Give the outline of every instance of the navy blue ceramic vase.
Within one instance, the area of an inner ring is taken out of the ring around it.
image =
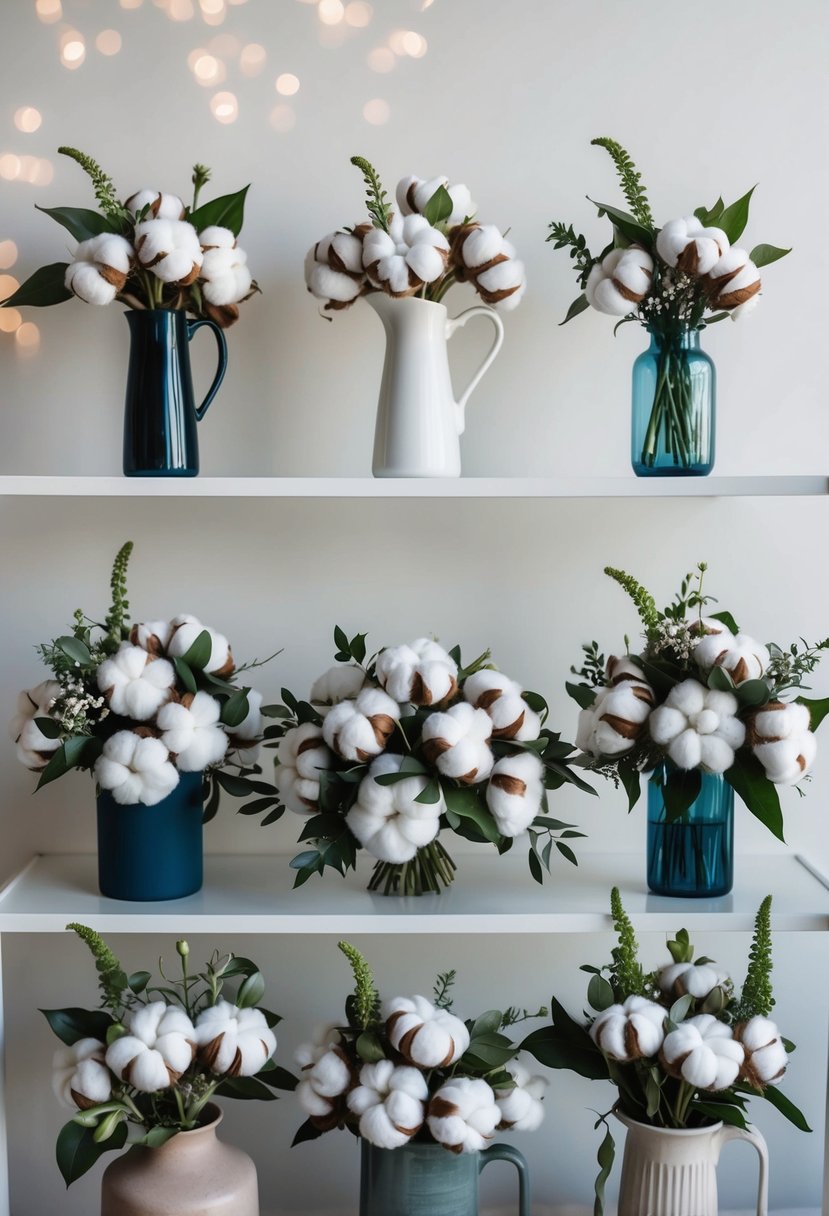
[[[128,310],[125,315],[130,329],[131,341],[126,390],[123,455],[123,471],[126,476],[196,476],[199,471],[197,424],[203,418],[223,379],[227,364],[227,347],[222,329],[211,319],[188,319],[184,310]],[[189,341],[201,326],[207,326],[214,331],[218,348],[218,367],[207,394],[199,407],[195,404],[189,358]]]
[[[202,821],[203,817],[202,772],[180,773],[179,783],[168,796],[153,806],[118,804],[107,790],[98,795],[97,804],[99,888],[102,894],[110,898],[133,901],[152,901],[176,899],[199,891],[203,881]]]

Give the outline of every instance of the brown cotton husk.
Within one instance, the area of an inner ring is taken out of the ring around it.
[[[730,310],[744,303],[760,292],[761,288],[761,282],[759,279],[745,287],[731,292],[726,291],[719,295],[713,302],[712,307],[716,309]]]
[[[490,779],[490,784],[510,795],[518,796],[522,796],[526,793],[527,787],[526,782],[521,779],[502,772],[497,772]]]
[[[239,316],[239,310],[237,304],[215,305],[205,302],[204,307],[204,311],[208,317],[214,321],[220,328],[224,329],[228,328],[238,320]]]

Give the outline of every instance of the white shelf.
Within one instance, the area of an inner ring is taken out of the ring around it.
[[[565,498],[660,498],[762,496],[825,496],[829,491],[829,478],[821,475],[783,476],[745,476],[688,478],[582,477],[544,478],[422,478],[378,479],[358,477],[242,477],[150,478],[0,475],[0,496],[263,498],[344,498],[367,499],[417,498],[524,499]]]
[[[710,900],[677,900],[651,895],[646,888],[641,854],[583,854],[577,870],[562,861],[542,888],[530,878],[523,849],[520,856],[466,855],[459,857],[455,884],[439,896],[387,897],[365,891],[370,866],[344,880],[332,873],[292,891],[293,875],[286,856],[206,856],[204,890],[184,899],[160,903],[128,903],[104,898],[98,893],[95,855],[44,855],[36,857],[0,892],[0,932],[61,932],[73,919],[108,933],[145,933],[174,930],[183,933],[342,934],[537,934],[598,932],[610,929],[609,894],[612,885],[620,886],[626,908],[639,931],[714,930],[750,931],[758,905],[769,891],[774,894],[773,919],[775,931],[829,931],[829,884],[805,860],[793,854],[738,857],[736,886],[730,895]]]

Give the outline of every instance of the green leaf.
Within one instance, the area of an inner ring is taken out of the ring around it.
[[[609,1127],[597,1153],[597,1162],[600,1168],[594,1184],[595,1197],[594,1208],[594,1216],[602,1216],[604,1209],[604,1196],[605,1186],[615,1160],[615,1145]]]
[[[128,977],[127,983],[131,991],[136,995],[142,993],[152,977],[150,971],[138,971]]]
[[[120,233],[121,229],[119,224],[100,212],[88,209],[62,207],[50,208],[42,207],[36,204],[37,209],[48,215],[70,232],[73,237],[80,242],[104,233]]]
[[[198,635],[182,657],[183,661],[190,667],[202,671],[210,660],[212,649],[212,642],[209,630],[203,629]]]
[[[801,1111],[775,1085],[768,1085],[762,1092],[762,1096],[799,1130],[810,1133],[812,1130]],[[747,1092],[754,1094],[758,1092],[747,1087]]]
[[[255,1076],[271,1087],[292,1093],[298,1085],[298,1079],[284,1068],[269,1061],[267,1065]]]
[[[705,227],[717,224],[719,218],[725,209],[725,205],[721,196],[710,210],[704,207],[695,208],[694,214]]]
[[[428,805],[433,805],[439,801],[442,793],[441,787],[438,779],[431,779],[420,794],[413,800],[417,803]]]
[[[746,1117],[739,1108],[725,1103],[718,1103],[696,1099],[693,1104],[693,1109],[715,1120],[722,1120],[724,1123],[746,1129],[748,1125]]]
[[[182,658],[176,656],[173,660],[174,667],[177,675],[187,691],[195,694],[197,691],[197,686],[195,678],[189,664]]]
[[[622,765],[617,766],[617,773],[622,784],[628,796],[628,812],[632,811],[638,800],[641,794],[641,775],[639,771],[628,766]]]
[[[161,1146],[174,1136],[178,1134],[179,1129],[172,1127],[165,1127],[157,1126],[148,1130],[146,1134],[139,1143],[142,1143],[151,1148],[156,1148]]]
[[[501,835],[487,806],[482,802],[480,794],[471,789],[447,789],[444,794],[447,809],[464,819],[472,821],[487,841],[496,845],[500,841]]]
[[[689,994],[685,994],[674,1002],[669,1011],[668,1016],[671,1022],[677,1025],[685,1019],[694,1003],[694,998]]]
[[[255,1007],[264,996],[265,988],[265,982],[261,972],[256,971],[245,979],[240,987],[235,1000],[236,1006],[243,1009]]]
[[[444,186],[440,185],[426,204],[421,213],[433,227],[448,219],[454,207],[450,194]]]
[[[249,706],[247,690],[239,689],[223,703],[220,718],[222,724],[232,730],[243,722],[249,713]]]
[[[559,840],[554,842],[557,849],[573,866],[578,866],[578,861],[576,855],[572,849],[561,841]]]
[[[586,295],[582,293],[571,304],[563,321],[559,323],[559,326],[563,326],[590,307]]]
[[[82,760],[86,762],[90,757],[93,750],[100,751],[101,741],[88,736],[72,736],[63,743],[53,754],[48,764],[40,774],[36,789],[38,789],[62,776],[71,769],[79,766]],[[89,754],[85,754],[89,748]]]
[[[548,1067],[571,1070],[588,1079],[608,1080],[608,1063],[591,1039],[586,1029],[572,1019],[554,997],[551,1002],[553,1025],[543,1027],[531,1033],[521,1044],[521,1050],[526,1050],[540,1063]]]
[[[782,815],[777,788],[768,778],[761,764],[751,754],[740,754],[736,763],[724,774],[726,780],[742,800],[750,812],[756,817],[780,840],[784,842]]]
[[[503,1016],[500,1010],[489,1010],[477,1017],[474,1022],[470,1030],[470,1038],[473,1039],[479,1035],[486,1034],[496,1033],[500,1030]]]
[[[469,1047],[462,1058],[461,1065],[467,1068],[477,1069],[485,1071],[501,1067],[516,1055],[516,1046],[504,1035],[493,1032],[487,1032],[470,1039]]]
[[[733,616],[727,610],[710,614],[711,618],[720,622],[726,626],[735,635],[740,632],[739,628]]]
[[[67,1187],[88,1171],[105,1151],[121,1149],[124,1145],[127,1137],[127,1126],[125,1122],[120,1123],[108,1140],[99,1144],[94,1139],[94,1130],[71,1121],[64,1125],[58,1136],[56,1146],[56,1160]]]
[[[43,736],[49,739],[54,739],[59,738],[62,732],[62,728],[60,723],[54,719],[49,717],[35,717],[34,722],[37,727]]]
[[[565,684],[566,691],[570,696],[583,709],[591,707],[596,700],[597,690],[586,685],[573,683],[568,681]]]
[[[641,245],[646,249],[650,249],[653,243],[653,233],[647,228],[634,219],[630,214],[612,206],[589,199],[598,208],[600,216],[604,213],[610,220],[614,227],[629,241]]]
[[[802,704],[809,710],[810,716],[810,725],[812,732],[816,731],[829,712],[829,698],[815,699],[811,699],[803,697],[796,697],[797,703]]]
[[[602,1012],[614,1004],[614,997],[613,990],[609,982],[601,974],[594,974],[590,979],[587,992],[587,1000],[591,1007],[598,1012]]]
[[[766,704],[770,698],[770,692],[768,684],[762,679],[748,679],[735,687],[734,692],[741,705],[751,707],[759,707]]]
[[[716,224],[726,235],[732,245],[737,243],[747,224],[749,215],[749,210],[751,198],[756,187],[752,187],[747,193],[724,210],[717,219]]]
[[[791,252],[791,248],[785,249],[766,244],[759,244],[752,249],[749,256],[752,262],[759,268],[779,260]]]
[[[699,795],[701,788],[701,772],[697,769],[684,771],[680,770],[672,770],[662,788],[663,799],[668,823],[673,823],[684,815]]]
[[[186,217],[199,233],[209,226],[217,225],[230,229],[236,237],[240,234],[244,219],[244,206],[249,184],[236,193],[223,196],[202,205]]]
[[[255,1100],[272,1101],[277,1100],[277,1095],[270,1090],[262,1081],[252,1076],[240,1076],[236,1077],[226,1077],[217,1088],[215,1092],[217,1097],[225,1097],[243,1100]]]
[[[92,657],[88,647],[80,640],[70,635],[59,637],[54,644],[69,658],[74,662],[84,667],[88,666],[92,662]]]
[[[370,1031],[363,1031],[359,1036],[356,1042],[356,1051],[361,1060],[366,1063],[373,1063],[385,1058],[385,1053],[376,1034]]]
[[[15,291],[13,295],[4,300],[2,306],[29,306],[40,307],[49,306],[63,302],[72,298],[73,294],[65,285],[65,276],[69,263],[56,263],[40,268]]]
[[[314,1140],[322,1136],[323,1132],[308,1118],[300,1127],[295,1134],[291,1146],[292,1147],[308,1141]]]
[[[236,797],[246,797],[253,793],[268,795],[275,800],[277,795],[276,789],[267,782],[252,780],[246,777],[240,777],[217,769],[215,773],[215,779],[229,795]]]
[[[707,680],[708,687],[713,690],[734,693],[735,691],[735,685],[729,673],[723,668],[719,666],[714,666],[709,673]]]
[[[43,1009],[39,1010],[46,1018],[52,1030],[61,1041],[70,1046],[87,1037],[94,1038],[104,1042],[109,1028],[113,1023],[113,1018],[102,1010],[90,1011],[74,1007],[51,1010]]]

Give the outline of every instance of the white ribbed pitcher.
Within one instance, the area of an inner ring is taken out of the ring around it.
[[[375,477],[459,477],[461,472],[459,437],[465,426],[465,406],[472,392],[493,361],[503,342],[503,324],[498,314],[485,305],[474,306],[450,321],[445,305],[413,297],[394,299],[378,291],[365,297],[382,322],[386,335],[386,349],[378,404],[372,470]],[[459,399],[455,401],[448,364],[447,340],[473,316],[487,316],[497,331],[491,348]]]
[[[664,1129],[635,1122],[618,1111],[615,1116],[627,1127],[617,1216],[718,1216],[716,1167],[723,1145],[731,1140],[744,1140],[753,1145],[760,1157],[756,1216],[768,1216],[768,1150],[763,1136],[755,1129],[745,1130],[719,1122],[707,1127],[691,1129]]]

